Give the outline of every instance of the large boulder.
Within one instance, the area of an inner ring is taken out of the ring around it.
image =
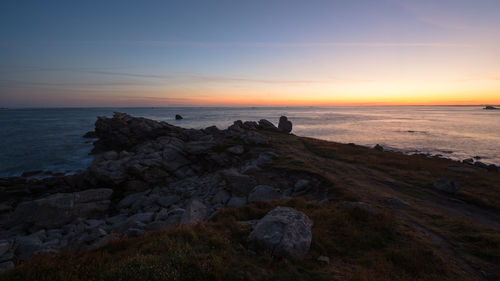
[[[222,175],[229,187],[229,188],[233,195],[240,196],[247,196],[250,191],[254,188],[256,183],[255,179],[250,176],[239,173],[236,169],[230,169],[222,171]]]
[[[438,190],[446,193],[455,194],[458,192],[459,192],[460,188],[458,184],[454,181],[446,178],[440,178],[433,184],[434,188]]]
[[[34,225],[38,227],[49,228],[55,228],[69,222],[78,217],[83,218],[93,217],[101,215],[108,209],[113,189],[102,188],[104,189],[91,189],[74,193],[61,193],[55,194],[36,200],[24,202],[18,205],[15,211],[14,216],[17,221]]]
[[[313,222],[303,213],[288,207],[278,207],[267,213],[257,224],[249,237],[249,249],[259,252],[266,252],[278,257],[289,257],[293,259],[301,259],[305,257],[309,250],[312,239],[311,229]]]
[[[259,128],[263,130],[276,131],[278,131],[278,128],[273,124],[269,121],[265,119],[261,119],[259,122]]]
[[[289,119],[285,116],[281,116],[279,120],[279,124],[278,127],[279,131],[286,133],[290,133],[292,130],[292,122],[288,120]]]

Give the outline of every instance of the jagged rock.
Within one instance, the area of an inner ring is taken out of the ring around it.
[[[181,218],[181,224],[184,225],[190,225],[198,223],[202,221],[206,218],[208,214],[208,210],[206,206],[200,201],[197,199],[192,199],[188,204]]]
[[[165,122],[159,122],[143,118],[133,117],[127,114],[115,112],[113,118],[99,117],[95,124],[95,134],[99,139],[94,144],[94,152],[114,150],[119,151],[124,150],[128,150],[146,140],[155,138],[163,135],[178,134],[183,130],[180,128],[169,124]]]
[[[242,136],[243,141],[247,144],[254,145],[267,145],[269,142],[270,138],[266,136],[264,136],[256,132],[248,132],[247,134]]]
[[[257,122],[253,121],[245,121],[243,124],[243,128],[249,130],[256,130],[258,129],[258,125]]]
[[[488,165],[480,161],[476,161],[475,163],[474,161],[474,166],[480,168],[484,169],[488,169]]]
[[[31,256],[42,248],[42,242],[39,237],[35,234],[30,235],[18,237],[16,240],[16,252],[17,256],[21,259],[24,259],[30,256]]]
[[[216,204],[218,203],[223,204],[224,204],[229,200],[231,196],[230,195],[227,191],[223,190],[221,190],[217,192],[212,199],[212,202]]]
[[[353,208],[355,207],[360,208],[370,213],[374,214],[378,214],[378,212],[374,207],[367,203],[363,202],[349,202],[345,201],[341,204],[345,207],[348,208]]]
[[[244,130],[243,126],[243,122],[241,120],[237,120],[232,123],[234,124],[228,127],[228,131],[238,132],[243,132]]]
[[[247,204],[247,198],[245,197],[233,197],[227,202],[227,206],[230,207],[239,207],[243,206]]]
[[[79,217],[84,218],[96,216],[102,214],[108,209],[110,202],[109,200],[113,192],[113,189],[92,189],[74,193],[62,193],[51,195],[47,197],[31,201],[24,202],[18,205],[13,216],[20,222],[31,223],[38,227],[49,228],[54,228],[69,222],[73,219]]]
[[[265,202],[274,200],[278,199],[282,196],[281,195],[278,190],[270,186],[262,185],[258,185],[252,190],[248,196],[248,201],[249,203],[256,202]]]
[[[223,170],[222,174],[226,181],[231,191],[234,195],[241,196],[247,196],[250,191],[252,190],[255,185],[255,180],[250,176],[239,173],[236,169]]]
[[[9,251],[10,247],[10,243],[7,241],[0,241],[0,257],[1,257]]]
[[[156,202],[161,206],[165,208],[167,208],[176,203],[180,201],[181,198],[179,196],[175,195],[170,195],[168,196],[164,196],[157,199]]]
[[[374,146],[374,149],[379,151],[383,151],[384,149],[381,145],[377,144]]]
[[[145,197],[148,192],[149,191],[145,191],[145,192],[134,193],[126,196],[119,202],[118,206],[123,209],[123,208],[127,208],[131,206],[141,198]]]
[[[305,257],[309,250],[312,239],[311,229],[313,222],[303,213],[288,207],[277,207],[268,213],[257,224],[255,228],[251,233],[249,237],[249,249],[259,252],[267,252],[275,256],[284,257],[289,257],[295,259],[300,259]]]
[[[235,145],[237,146],[233,146],[226,149],[229,152],[236,155],[240,155],[244,153],[244,147],[241,145]]]
[[[147,212],[145,213],[139,213],[132,216],[128,219],[135,221],[145,224],[146,224],[152,221],[154,217],[154,213],[152,212]]]
[[[259,128],[263,130],[275,131],[279,131],[277,127],[269,121],[265,119],[261,119],[259,122]]]
[[[452,194],[457,194],[455,193],[459,192],[460,188],[459,186],[455,181],[444,178],[440,178],[433,184],[434,188],[440,191]]]
[[[465,158],[462,162],[466,164],[473,165],[474,161],[474,159],[472,158],[467,158],[466,160]]]
[[[281,116],[279,120],[279,124],[278,127],[279,131],[286,133],[290,133],[292,130],[292,122],[288,120],[289,119],[285,116]]]
[[[86,132],[83,136],[83,138],[97,138],[97,136],[94,131],[88,131],[90,132]]]
[[[487,169],[488,171],[497,172],[499,171],[499,169],[496,165],[492,164],[491,164],[487,166]]]
[[[177,120],[182,120],[183,118],[181,115],[177,114],[175,116],[176,121]]]

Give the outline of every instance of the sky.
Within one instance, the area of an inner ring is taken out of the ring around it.
[[[100,1],[45,1],[3,0],[0,11],[0,107],[123,106],[300,106],[446,104],[500,104],[500,0],[352,0],[348,1],[326,0],[244,0]]]

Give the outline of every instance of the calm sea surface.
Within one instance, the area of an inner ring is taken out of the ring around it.
[[[212,125],[225,129],[235,120],[258,120],[264,118],[276,124],[280,115],[286,115],[293,123],[293,134],[346,143],[352,142],[361,145],[372,146],[378,143],[385,147],[409,153],[418,152],[436,154],[455,159],[463,159],[474,156],[480,156],[483,162],[500,165],[500,110],[483,110],[479,107],[467,106],[400,106],[394,107],[301,107],[233,108],[74,108],[48,109],[16,109],[0,110],[0,177],[19,175],[24,171],[44,170],[59,171],[82,169],[88,166],[92,160],[88,154],[93,146],[81,136],[86,132],[92,130],[97,116],[112,116],[114,111],[126,112],[130,114],[168,122],[185,128],[202,128]],[[175,114],[181,114],[185,119],[178,121],[174,120]]]

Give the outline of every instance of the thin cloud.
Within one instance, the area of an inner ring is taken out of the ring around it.
[[[239,47],[262,48],[299,48],[322,47],[442,47],[460,47],[464,48],[473,47],[475,45],[455,42],[209,42],[187,41],[126,41],[122,43],[137,45],[163,47],[174,47],[178,46],[185,47]]]

